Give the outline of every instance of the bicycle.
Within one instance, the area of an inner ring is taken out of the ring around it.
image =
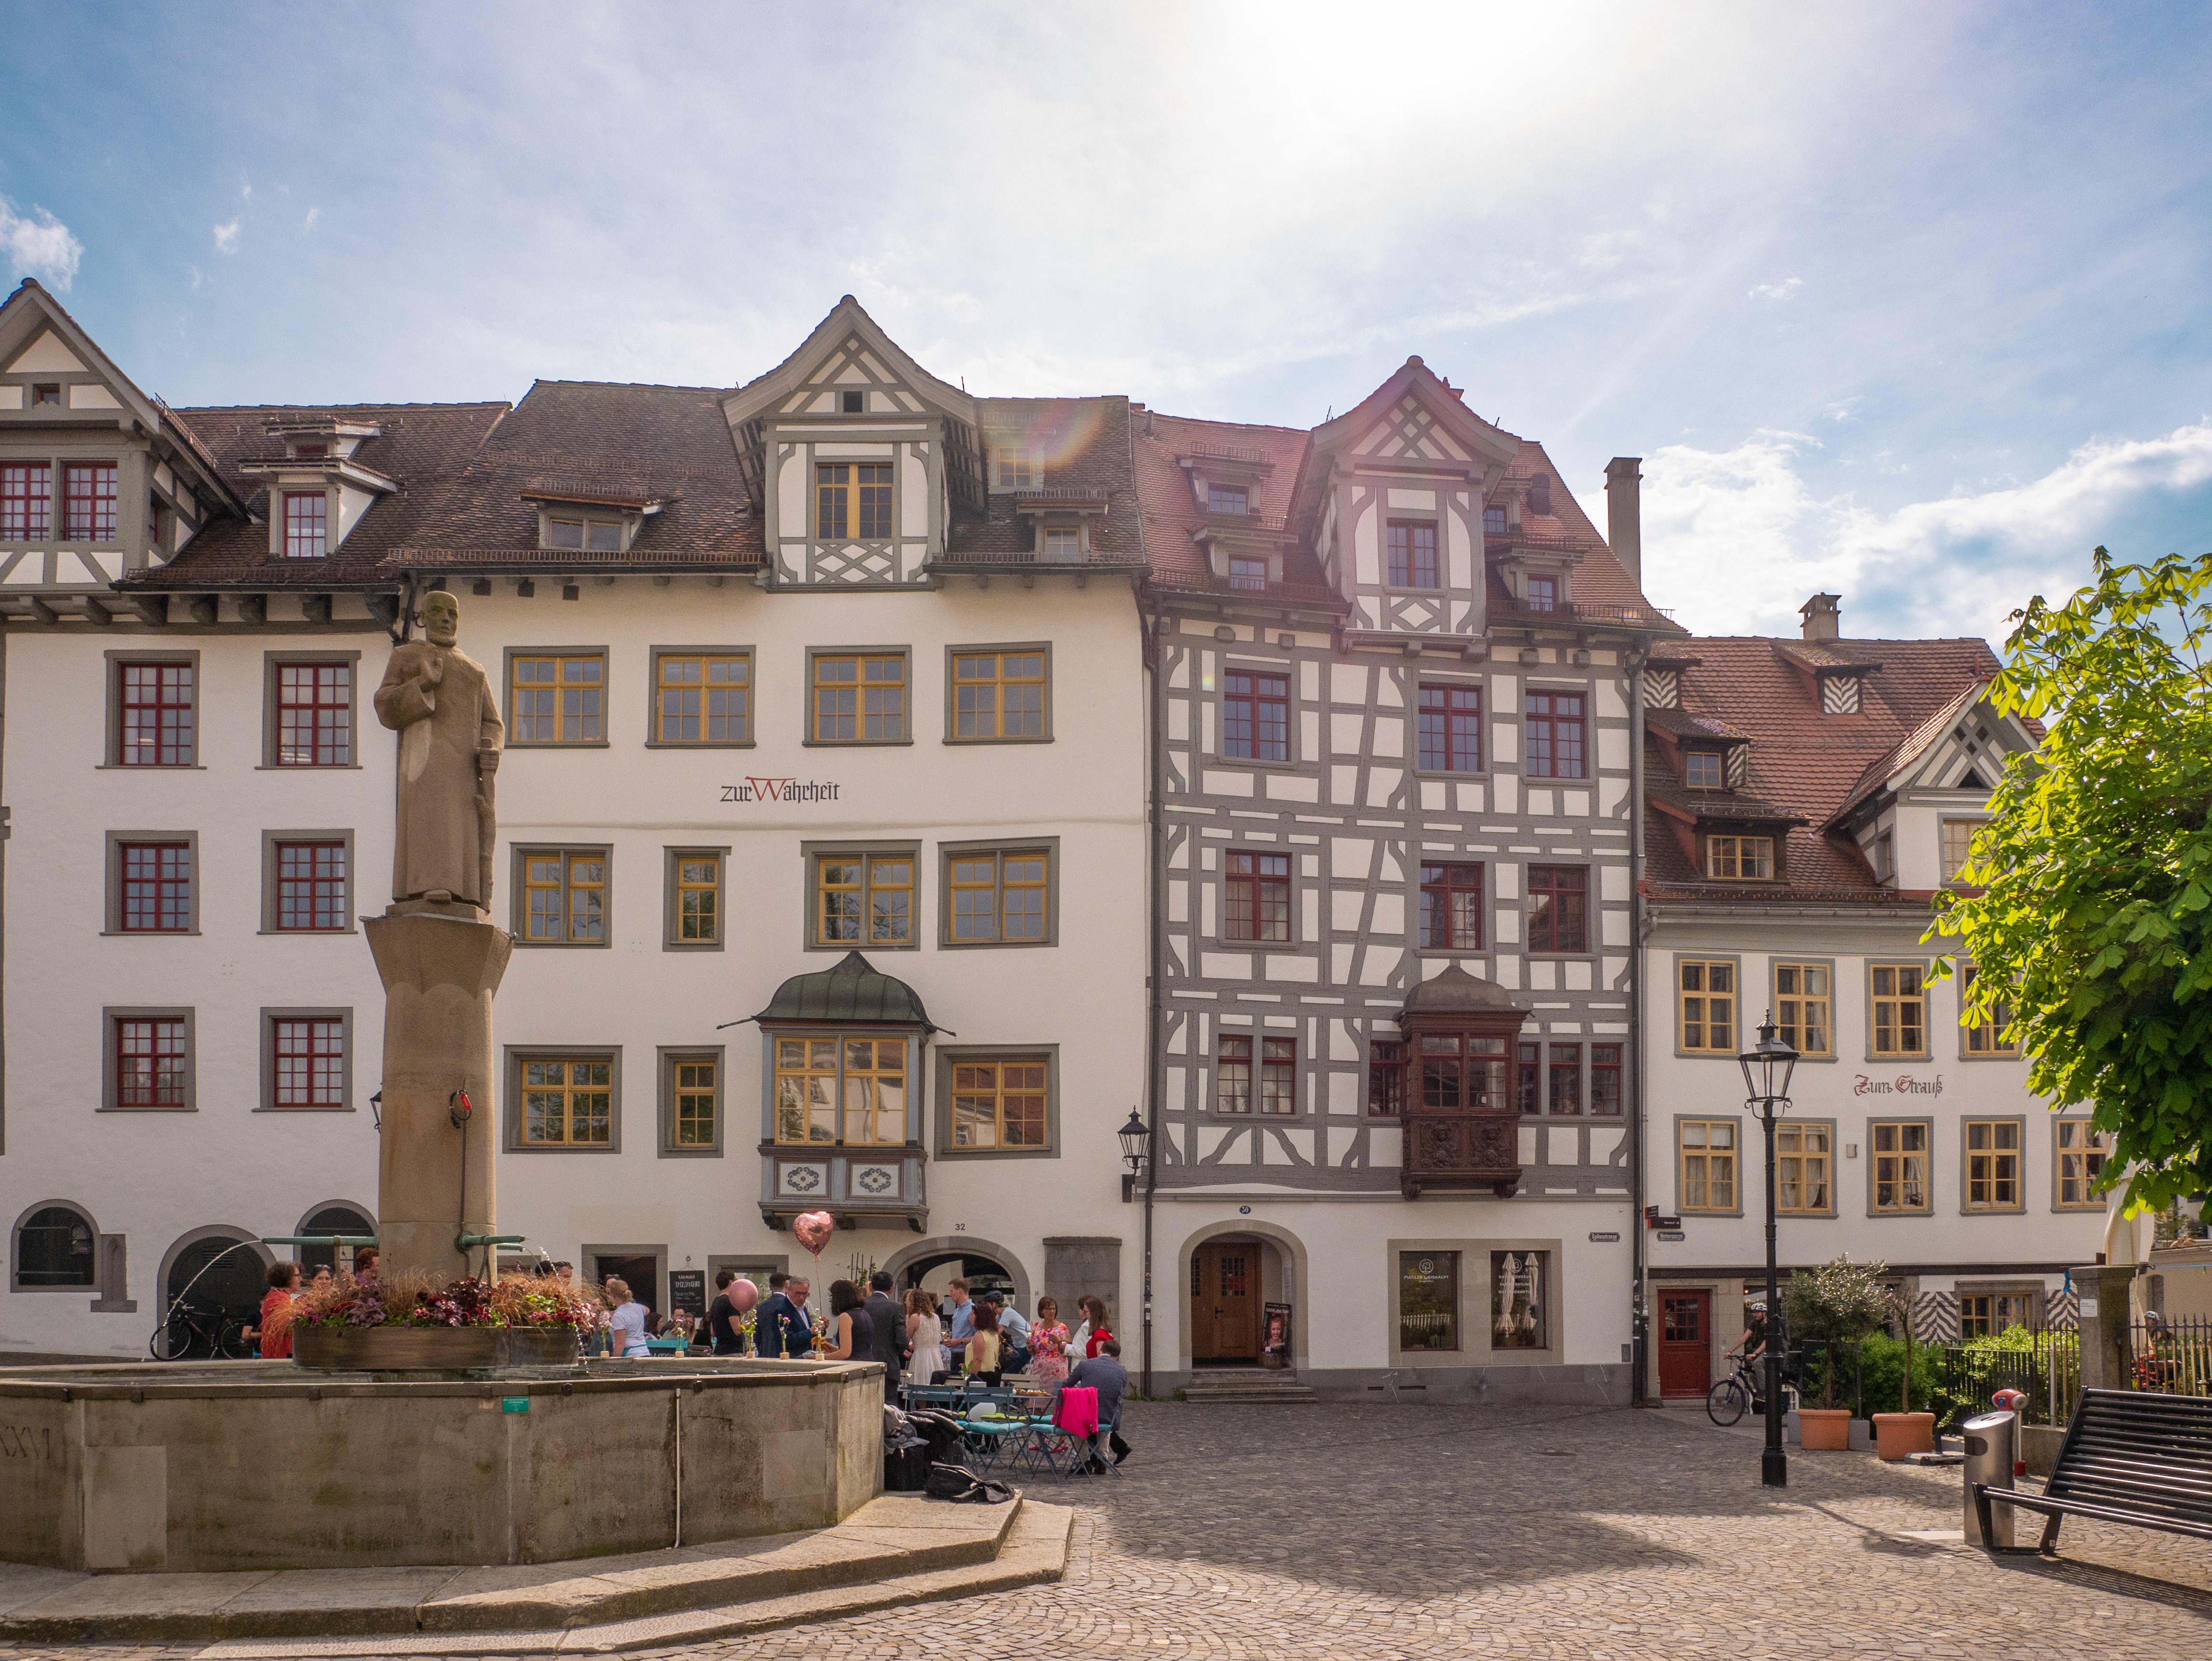
[[[1731,1376],[1711,1386],[1707,1400],[1708,1415],[1717,1426],[1734,1426],[1764,1394],[1764,1355],[1756,1357],[1732,1356],[1735,1370]],[[1790,1402],[1790,1390],[1799,1386],[1797,1352],[1783,1353],[1779,1370],[1784,1406]]]
[[[198,1355],[209,1359],[252,1359],[254,1346],[243,1336],[246,1323],[218,1309],[184,1304],[149,1339],[149,1357],[159,1363],[191,1359]]]

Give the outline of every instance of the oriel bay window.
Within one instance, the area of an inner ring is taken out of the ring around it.
[[[1532,691],[1528,696],[1528,709],[1523,722],[1527,752],[1523,770],[1526,776],[1579,779],[1585,776],[1585,700],[1582,695]]]
[[[1226,852],[1224,855],[1224,939],[1265,943],[1287,943],[1291,939],[1291,857],[1252,852]]]
[[[1047,660],[1042,648],[1002,651],[956,652],[952,654],[952,739],[976,741],[1043,739],[1046,735]]]
[[[605,740],[605,667],[604,654],[557,655],[515,653],[512,655],[507,743],[514,745],[603,744]]]
[[[1684,1212],[1736,1212],[1740,1208],[1737,1196],[1739,1120],[1732,1119],[1685,1119],[1678,1122],[1679,1156],[1678,1206]]]
[[[1680,1021],[1680,1048],[1686,1053],[1733,1056],[1736,1053],[1735,1015],[1736,966],[1734,960],[1677,959]]]
[[[1578,867],[1531,866],[1527,869],[1530,903],[1528,946],[1533,952],[1581,953],[1588,951],[1587,912],[1588,870]]]
[[[815,744],[902,743],[908,740],[906,657],[904,654],[849,654],[816,653],[811,660],[809,741]]]
[[[1480,730],[1481,697],[1478,688],[1448,685],[1424,685],[1419,691],[1419,764],[1422,770],[1475,772],[1481,770]]]
[[[1926,999],[1923,969],[1918,964],[1875,964],[1869,967],[1870,995],[1872,1006],[1871,1046],[1875,1057],[1920,1057],[1927,1055]]]
[[[1420,941],[1424,950],[1480,950],[1483,944],[1483,867],[1479,864],[1425,864],[1421,868],[1420,905]]]
[[[1224,679],[1222,753],[1225,757],[1277,762],[1288,761],[1288,677],[1231,670]]]
[[[944,908],[947,945],[1037,945],[1049,942],[1049,849],[963,849],[945,851],[946,904]]]
[[[866,944],[890,947],[914,947],[918,944],[915,931],[915,854],[901,850],[814,854],[811,946],[819,948]]]
[[[1248,1036],[1222,1036],[1217,1039],[1215,1110],[1225,1115],[1288,1116],[1297,1112],[1296,1043],[1294,1038],[1263,1037],[1258,1040],[1258,1087],[1255,1092],[1255,1039]]]
[[[778,1037],[775,1042],[775,1137],[778,1143],[876,1147],[904,1145],[908,1141],[907,1043],[903,1038]]]
[[[817,465],[817,538],[821,541],[884,540],[892,537],[892,468],[889,463],[840,463]]]
[[[1505,1039],[1468,1035],[1428,1033],[1418,1037],[1421,1104],[1425,1109],[1440,1110],[1493,1109],[1505,1100]]]
[[[745,652],[704,653],[664,651],[655,654],[653,739],[658,745],[740,745],[751,744],[750,655]]]
[[[519,902],[521,926],[517,931],[523,943],[533,945],[605,946],[608,942],[608,854],[605,849],[516,850],[522,877]]]

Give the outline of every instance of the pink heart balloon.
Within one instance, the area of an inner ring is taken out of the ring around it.
[[[825,1211],[799,1214],[792,1224],[793,1236],[817,1259],[830,1238],[835,1227],[835,1219]]]
[[[751,1281],[742,1276],[732,1282],[726,1293],[736,1312],[740,1315],[751,1312],[757,1305],[759,1295],[757,1285]]]

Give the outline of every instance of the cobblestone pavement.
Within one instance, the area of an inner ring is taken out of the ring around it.
[[[1528,1408],[1133,1404],[1127,1429],[1137,1451],[1119,1480],[1039,1483],[1040,1495],[1079,1506],[1074,1553],[1064,1583],[656,1654],[782,1661],[801,1658],[1144,1658],[1271,1661],[1298,1658],[1783,1658],[1861,1656],[2117,1661],[2197,1652],[2212,1630],[2212,1546],[2069,1520],[2059,1561],[1991,1559],[1959,1546],[1959,1471],[1882,1466],[1866,1455],[1791,1453],[1790,1488],[1778,1496],[1760,1488],[1757,1439],[1682,1413]],[[182,1660],[193,1646],[6,1649],[0,1657]]]

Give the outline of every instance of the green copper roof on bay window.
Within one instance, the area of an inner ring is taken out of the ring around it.
[[[825,1023],[916,1026],[935,1032],[919,995],[905,983],[877,970],[858,950],[851,952],[827,970],[792,977],[781,983],[767,1007],[750,1019],[763,1025]]]

